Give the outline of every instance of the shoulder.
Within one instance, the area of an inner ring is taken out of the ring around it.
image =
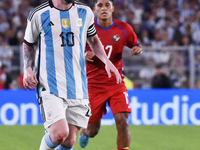
[[[75,0],[74,4],[76,7],[86,9],[92,9],[90,7],[83,3],[76,1]]]
[[[131,28],[132,29],[131,25],[125,22],[123,22],[119,20],[114,19],[114,21],[115,25],[116,25],[124,29]]]
[[[43,3],[35,8],[29,12],[28,20],[31,21],[34,15],[38,13],[40,11],[45,9],[46,8],[50,6],[50,5],[49,1],[47,1]]]
[[[125,22],[120,21],[118,20],[114,20],[114,24],[119,28],[127,35],[133,35],[131,34],[135,33],[131,25]]]
[[[84,9],[90,12],[91,14],[92,12],[92,11],[90,7],[83,3],[76,1],[74,3],[75,7],[82,9]]]
[[[87,5],[81,2],[77,1],[75,1],[74,4],[76,5],[83,6],[87,6]]]

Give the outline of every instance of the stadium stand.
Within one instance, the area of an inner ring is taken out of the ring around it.
[[[154,69],[156,64],[160,63],[164,66],[164,70],[171,79],[173,84],[173,88],[199,88],[200,72],[199,73],[200,63],[200,0],[115,0],[115,7],[114,18],[129,23],[133,28],[137,35],[139,40],[143,47],[144,53],[138,57],[130,57],[129,49],[125,47],[123,56],[124,66],[124,74],[134,82],[134,87],[139,88],[151,88],[151,80],[155,72]],[[30,10],[31,10],[36,6],[45,1],[46,0],[0,0],[0,59],[1,63],[7,65],[8,69],[12,76],[14,86],[11,87],[16,88],[20,88],[17,81],[19,76],[23,73],[22,70],[23,65],[22,60],[21,47],[26,25],[26,19]],[[82,2],[92,7],[92,1],[88,0],[79,0]]]

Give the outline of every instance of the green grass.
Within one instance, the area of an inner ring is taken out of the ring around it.
[[[200,150],[200,126],[130,126],[131,136],[131,141],[130,150]],[[0,150],[39,150],[40,141],[44,133],[43,126],[4,126],[0,125]],[[116,136],[117,134],[115,126],[102,126],[98,135],[94,138],[90,139],[90,143],[88,145],[85,149],[81,149],[77,141],[75,145],[74,150],[116,150]]]

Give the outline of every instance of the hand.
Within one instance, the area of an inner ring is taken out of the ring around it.
[[[26,68],[24,72],[23,83],[24,87],[26,90],[30,89],[34,89],[35,87],[38,83],[37,79],[35,74],[31,68],[32,67],[27,67],[29,68]]]
[[[85,54],[85,60],[91,62],[95,61],[92,59],[95,54],[93,54],[95,53],[91,51],[87,51]]]
[[[139,56],[140,55],[142,54],[142,47],[139,45],[138,45],[134,46],[134,47],[130,49],[132,56],[135,55]]]
[[[115,74],[116,78],[116,82],[117,84],[121,83],[122,80],[118,70],[117,69],[112,63],[110,60],[108,60],[105,65],[106,72],[108,73],[108,77],[110,78],[111,76],[111,72],[113,72]]]

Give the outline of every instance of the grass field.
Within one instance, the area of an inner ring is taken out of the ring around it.
[[[130,150],[200,150],[200,126],[130,126],[131,136],[131,141]],[[0,150],[38,150],[39,144],[44,132],[43,126],[4,126],[0,125]],[[74,150],[116,150],[116,134],[117,134],[115,126],[102,126],[99,133],[95,138],[91,139],[89,145],[84,149],[80,148],[77,141],[75,145]]]

